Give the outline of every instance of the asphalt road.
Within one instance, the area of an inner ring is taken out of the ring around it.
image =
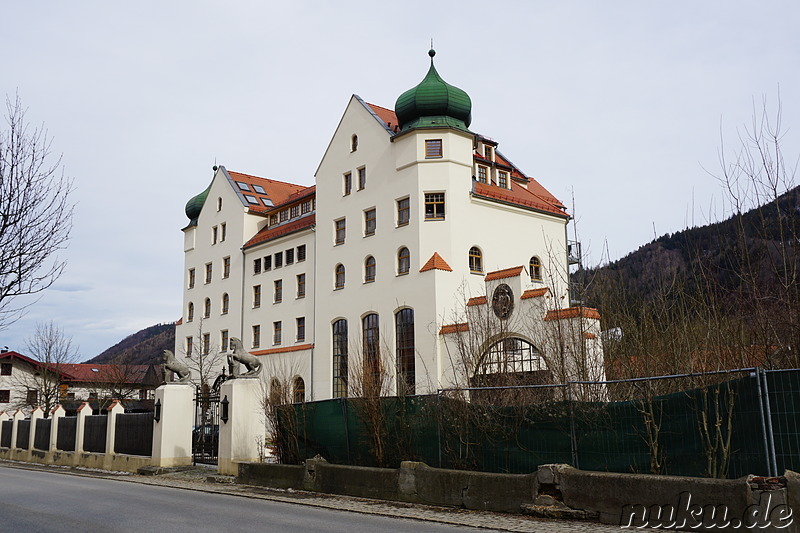
[[[444,532],[471,531],[467,528],[403,519],[398,519],[217,494],[49,472],[0,467],[0,533],[151,533],[246,532],[323,532],[372,533],[381,531],[402,532]]]

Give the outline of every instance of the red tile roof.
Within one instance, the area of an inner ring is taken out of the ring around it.
[[[441,270],[445,271],[452,272],[452,269],[442,257],[437,253],[439,252],[435,252],[432,256],[420,270],[420,272],[425,272],[431,270]]]
[[[469,306],[483,305],[487,303],[487,297],[485,296],[479,296],[477,297],[473,297],[469,299],[466,305]]]
[[[128,365],[106,364],[64,364],[59,366],[69,376],[65,376],[64,380],[70,382],[98,383],[141,384],[151,365]]]
[[[549,293],[549,288],[546,287],[538,289],[531,289],[524,291],[520,298],[521,299],[526,299],[544,296],[548,291]]]
[[[378,106],[374,104],[366,103],[372,110],[381,120],[389,129],[395,131],[399,125],[398,120],[394,111]]]
[[[37,369],[42,368],[45,364],[13,351],[8,351],[0,354],[0,359],[14,360],[14,359],[25,362]],[[62,379],[67,377],[64,367],[68,365],[58,364],[60,365],[51,365],[52,367],[51,372],[56,372],[62,375]]]
[[[492,185],[479,182],[474,182],[474,190],[473,195],[476,196],[499,201],[563,217],[569,217],[569,215],[557,200],[551,196],[536,182],[532,180],[528,185],[527,189],[518,183],[511,181],[511,189],[505,189]],[[540,194],[534,191],[540,189],[546,194]]]
[[[579,317],[593,319],[600,319],[600,315],[597,309],[582,307],[571,307],[568,308],[553,310],[547,312],[544,320],[559,320]]]
[[[519,276],[523,269],[523,266],[518,266],[491,272],[485,276],[485,281],[489,281],[507,278],[515,277]]]
[[[440,335],[445,334],[450,334],[452,333],[468,331],[469,327],[468,323],[456,323],[458,324],[444,325],[442,326],[439,333]]]
[[[305,216],[293,221],[278,225],[269,227],[266,226],[261,230],[257,234],[244,244],[243,248],[247,248],[307,228],[315,224],[315,214]]]
[[[300,345],[286,347],[276,348],[249,352],[253,355],[269,355],[283,353],[287,353],[305,350],[314,348],[314,344],[309,343]]]
[[[227,172],[234,181],[240,181],[249,185],[259,185],[264,188],[266,194],[262,194],[252,191],[242,191],[239,187],[234,184],[234,188],[238,193],[251,195],[257,198],[268,198],[276,206],[283,204],[293,195],[311,187],[259,177],[233,171]],[[273,207],[266,207],[261,203],[258,205],[247,204],[250,210],[256,212],[264,212],[269,211]]]

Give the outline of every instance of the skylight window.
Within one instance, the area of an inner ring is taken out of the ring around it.
[[[252,187],[253,191],[259,194],[266,194],[266,192],[262,186],[260,185],[253,184]]]
[[[253,205],[259,205],[259,201],[258,200],[255,196],[249,195],[244,195],[246,199],[248,202],[249,203]]]
[[[250,189],[247,183],[237,181],[236,183],[240,190],[245,191],[250,191]]]
[[[273,201],[271,199],[267,198],[261,198],[262,203],[267,207],[273,207],[274,205]]]

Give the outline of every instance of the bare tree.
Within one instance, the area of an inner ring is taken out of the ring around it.
[[[74,363],[78,357],[77,347],[72,344],[72,339],[64,333],[63,329],[51,321],[37,324],[34,334],[26,342],[26,346],[29,356],[41,363],[34,373],[17,373],[16,385],[28,391],[26,400],[18,408],[32,407],[38,405],[48,414],[61,400],[61,388],[64,365]]]
[[[25,119],[25,110],[18,95],[13,101],[6,99],[7,114],[6,119],[8,128],[0,133],[0,331],[18,319],[30,303],[17,303],[17,297],[39,293],[52,285],[63,272],[66,263],[55,254],[66,247],[70,235],[74,205],[70,199],[72,180],[64,175],[60,157],[53,159],[50,152],[51,140],[43,127],[30,129]]]
[[[196,335],[192,336],[190,344],[184,345],[180,351],[184,357],[184,361],[192,372],[192,380],[204,393],[208,393],[218,375],[224,372],[227,359],[226,352],[220,351],[218,345],[211,340],[212,334],[203,328],[204,322],[202,318],[198,320]]]

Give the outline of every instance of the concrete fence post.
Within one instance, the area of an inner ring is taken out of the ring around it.
[[[115,398],[107,409],[106,446],[105,453],[108,458],[115,453],[116,421],[117,415],[124,413],[124,408],[120,402]]]
[[[28,444],[28,450],[30,451],[35,448],[34,444],[36,432],[37,421],[44,418],[44,411],[38,406],[31,412],[30,419],[29,437]]]
[[[3,412],[0,412],[0,442],[2,442],[3,430],[3,422],[4,422],[10,419],[12,417],[5,412],[6,411],[1,411]]]
[[[84,451],[84,443],[85,421],[86,417],[92,415],[92,408],[87,402],[83,402],[77,410],[76,433],[75,451],[76,463],[77,465],[78,455]]]
[[[24,419],[25,417],[22,411],[18,409],[14,414],[12,418],[13,422],[12,429],[12,437],[10,449],[16,449],[17,436],[19,425],[19,421]]]
[[[266,425],[260,399],[261,387],[259,378],[238,378],[223,382],[220,392],[221,403],[228,402],[228,419],[226,423],[221,417],[219,432],[218,473],[225,475],[238,475],[238,462],[257,462],[259,457],[259,443],[263,444],[266,431]]]
[[[155,392],[156,416],[154,416],[153,427],[152,466],[161,467],[187,466],[192,464],[192,428],[194,420],[194,387],[188,383],[167,383],[158,387]]]
[[[57,451],[58,427],[60,419],[66,415],[66,411],[61,405],[57,405],[51,412],[51,427],[49,444],[48,449],[51,453]]]

